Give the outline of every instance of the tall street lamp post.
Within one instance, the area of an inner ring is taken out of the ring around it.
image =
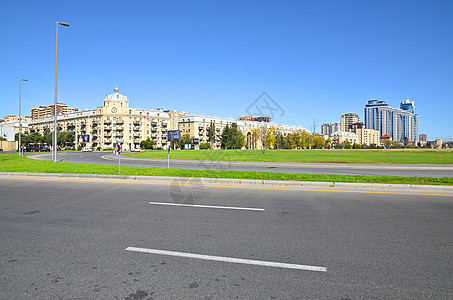
[[[19,82],[19,140],[18,151],[19,155],[23,155],[23,153],[21,145],[21,82],[24,81],[29,81],[26,79],[20,79]]]
[[[56,25],[56,53],[55,74],[55,101],[54,106],[55,104],[54,111],[54,126],[53,145],[53,161],[57,163],[57,73],[58,53],[58,25],[67,26],[69,26],[69,24],[64,22],[57,22]]]

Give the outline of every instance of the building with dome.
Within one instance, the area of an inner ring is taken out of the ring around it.
[[[129,101],[126,96],[119,93],[119,89],[116,87],[113,94],[106,95],[104,101],[104,105],[95,109],[79,111],[63,114],[57,116],[57,122],[58,132],[65,131],[70,131],[75,132],[76,139],[75,143],[75,147],[86,147],[94,149],[110,149],[114,148],[117,142],[121,142],[123,149],[126,151],[139,148],[140,142],[149,138],[155,142],[156,147],[162,148],[166,148],[167,144],[167,132],[169,125],[170,119],[169,115],[162,110],[146,109],[134,108],[129,106]],[[31,134],[35,132],[42,134],[47,130],[53,131],[54,116],[47,116],[34,119],[28,124],[28,132]]]

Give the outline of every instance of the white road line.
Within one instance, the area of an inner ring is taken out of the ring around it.
[[[149,204],[156,205],[178,206],[186,207],[205,208],[227,209],[236,210],[240,210],[259,211],[265,211],[265,209],[261,208],[256,208],[238,207],[218,206],[199,205],[185,204],[169,203],[153,202],[149,202]]]
[[[265,261],[244,259],[227,257],[216,256],[196,254],[187,253],[152,249],[132,247],[129,247],[124,250],[130,251],[146,253],[162,255],[190,258],[200,259],[233,263],[255,265],[262,266],[283,268],[314,271],[323,272],[327,272],[327,269],[324,267],[304,265],[284,263],[272,262]]]

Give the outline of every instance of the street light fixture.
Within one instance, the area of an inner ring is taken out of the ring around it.
[[[19,141],[18,150],[19,156],[22,155],[23,155],[23,153],[21,145],[21,82],[24,81],[29,81],[26,79],[20,79],[19,82]]]
[[[58,53],[58,25],[67,26],[69,26],[69,24],[64,22],[56,22],[56,53],[55,74],[55,101],[54,106],[55,104],[54,111],[54,124],[53,145],[53,161],[57,163],[57,73]]]

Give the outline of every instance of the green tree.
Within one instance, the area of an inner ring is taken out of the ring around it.
[[[224,129],[221,136],[221,147],[225,149],[241,149],[245,144],[245,137],[243,133],[239,130],[236,123],[233,123],[231,126],[227,125]]]
[[[286,149],[286,142],[284,137],[282,133],[281,132],[277,132],[275,136],[275,145],[276,149]]]
[[[70,132],[64,131],[62,131],[57,133],[57,146],[61,148],[68,147],[73,147],[75,140],[75,132],[71,131]]]
[[[147,138],[147,139],[140,142],[140,148],[143,149],[153,149],[156,143],[155,141],[154,141],[149,138]]]
[[[29,136],[30,140],[30,142],[36,145],[37,144],[41,144],[43,142],[43,138],[40,133],[34,132],[36,133],[34,133]]]
[[[182,135],[180,141],[178,142],[176,142],[176,146],[181,149],[184,149],[184,145],[190,143],[190,134],[186,133]]]
[[[44,143],[50,146],[51,144],[52,146],[52,134],[50,130],[48,129],[47,128],[44,132],[42,140],[43,142]]]
[[[211,122],[208,128],[207,129],[207,134],[208,140],[211,146],[211,149],[216,142],[216,130],[214,122],[215,121],[211,121]]]

